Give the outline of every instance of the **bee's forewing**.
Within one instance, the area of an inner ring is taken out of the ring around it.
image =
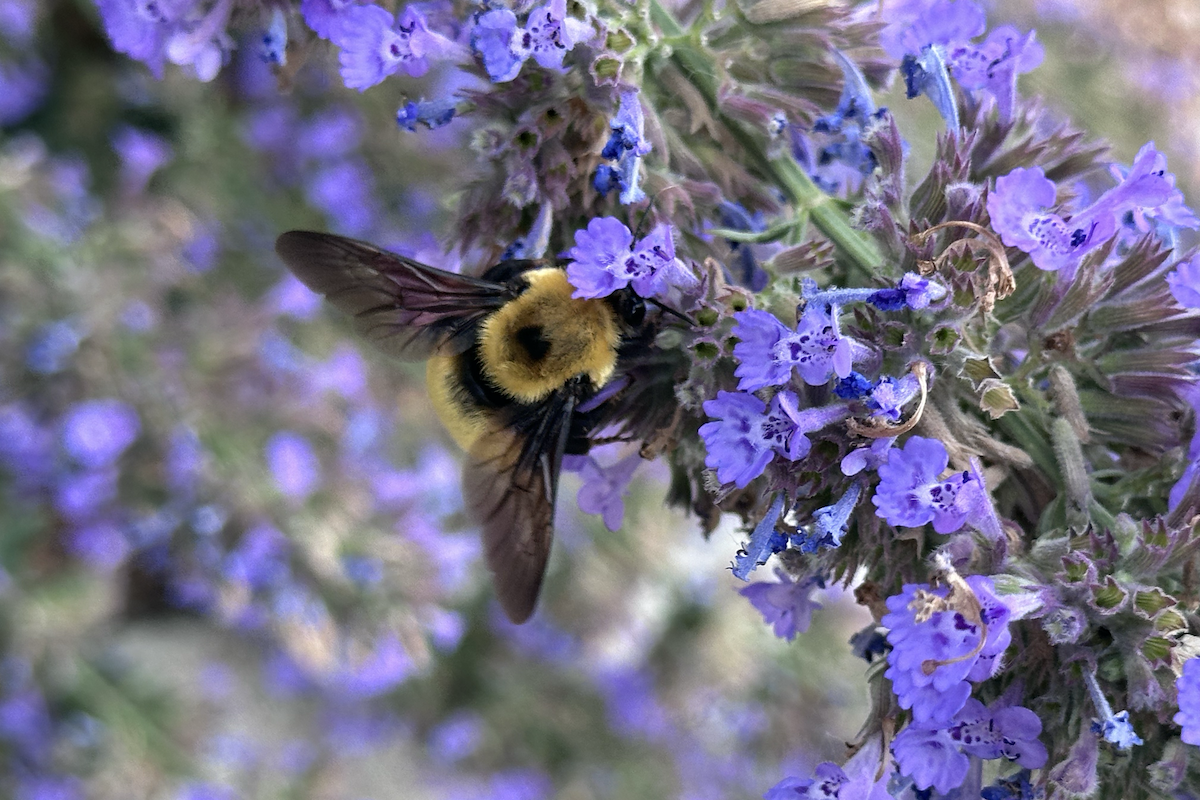
[[[473,342],[477,323],[504,303],[512,294],[503,284],[446,272],[380,249],[363,242],[331,234],[305,231],[290,231],[279,236],[275,250],[299,280],[354,318],[355,327],[363,336],[391,355],[410,360],[422,360],[435,353],[458,353],[466,350]]]
[[[551,546],[557,483],[576,398],[560,391],[523,419],[496,427],[481,437],[469,454],[463,477],[464,496],[469,514],[481,525],[486,559],[493,578],[497,596],[508,617],[515,623],[522,623],[532,615],[541,586]]]

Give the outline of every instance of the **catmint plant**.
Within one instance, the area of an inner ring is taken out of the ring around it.
[[[1189,763],[1200,736],[1195,523],[1200,510],[1200,390],[1196,375],[1200,275],[1193,233],[1200,225],[1160,151],[1148,142],[1126,166],[1022,93],[1017,80],[1045,59],[1034,31],[990,24],[974,0],[906,0],[874,8],[764,0],[735,3],[412,3],[393,8],[368,3],[98,0],[110,44],[157,75],[179,67],[207,82],[220,74],[243,33],[286,87],[300,60],[324,58],[331,77],[353,91],[405,96],[394,117],[406,135],[436,137],[457,124],[472,156],[459,177],[452,243],[485,269],[503,253],[561,258],[576,298],[600,298],[631,288],[658,318],[655,342],[601,393],[599,431],[631,448],[609,468],[583,459],[578,506],[619,528],[635,453],[666,463],[672,503],[694,512],[710,533],[723,513],[738,517],[745,546],[728,556],[744,597],[777,636],[802,649],[824,586],[850,586],[875,623],[854,640],[874,704],[842,760],[759,787],[767,798],[1200,797],[1200,771]],[[212,538],[228,524],[191,496],[173,506],[191,525],[189,560],[166,574],[184,606],[221,609],[229,626],[277,631],[294,656],[313,636],[339,655],[306,666],[309,681],[363,699],[406,680],[411,666],[402,643],[376,630],[368,647],[339,647],[328,602],[297,580],[287,539],[266,524],[247,526],[232,548]],[[115,469],[151,424],[118,400],[97,396],[37,420],[22,405],[5,405],[3,457],[71,521],[80,558],[103,552],[118,513]],[[307,151],[286,122],[264,116],[246,135],[282,166],[308,164],[301,189],[338,229],[360,237],[385,232],[370,167],[353,152],[354,127],[328,120]],[[259,445],[258,464],[286,506],[317,502],[328,480],[366,479],[375,509],[399,508],[416,490],[365,432],[345,426],[341,464],[323,463],[305,432],[282,427]],[[343,390],[351,420],[375,411],[354,363],[311,364],[282,337],[263,331],[258,352],[264,381],[320,395]],[[913,135],[874,96],[891,78],[904,81],[908,103],[933,103],[944,123],[921,175],[907,155]],[[86,334],[66,319],[40,332],[27,352],[33,371],[54,375]],[[649,690],[625,719],[648,739],[674,736]],[[89,217],[66,178],[50,221],[68,239]],[[570,659],[571,636],[545,627],[522,635],[528,648]],[[439,551],[442,536],[408,506],[410,536]],[[176,428],[171,464],[187,460],[188,429]],[[155,167],[129,165],[127,184],[142,188]],[[146,163],[170,156],[127,139]],[[355,581],[370,586],[371,565],[354,562]]]

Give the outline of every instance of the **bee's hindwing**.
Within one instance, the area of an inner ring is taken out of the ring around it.
[[[380,249],[363,242],[331,234],[295,230],[279,236],[275,250],[300,281],[352,316],[358,332],[390,355],[420,361],[435,353],[451,354],[466,351],[474,341],[476,324],[512,297],[512,290],[504,284],[443,271]]]

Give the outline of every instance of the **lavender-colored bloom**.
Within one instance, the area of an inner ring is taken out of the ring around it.
[[[173,800],[237,800],[237,795],[230,787],[218,784],[203,782],[190,782],[183,785]]]
[[[915,723],[922,725],[947,724],[966,702],[970,694],[969,682],[990,678],[1000,666],[997,660],[1012,640],[1007,626],[1012,612],[995,596],[991,580],[983,576],[969,576],[966,581],[980,603],[980,620],[986,627],[986,636],[981,647],[979,638],[985,635],[979,623],[967,619],[960,611],[949,609],[931,612],[923,622],[916,622],[918,613],[924,615],[933,605],[932,596],[943,598],[949,593],[945,587],[931,589],[925,585],[905,584],[901,594],[887,598],[889,612],[881,621],[889,630],[888,639],[893,648],[888,655],[889,668],[886,672],[902,708],[912,709]]]
[[[1023,35],[1011,26],[1002,26],[990,32],[983,42],[976,45],[965,44],[950,49],[948,61],[955,78],[963,88],[970,90],[983,89],[995,98],[999,119],[1003,122],[1011,121],[1015,100],[1017,75],[1032,71],[1042,63],[1044,52],[1033,30]]]
[[[928,307],[931,303],[939,301],[946,296],[947,290],[937,282],[921,276],[915,273],[909,272],[904,275],[899,284],[899,289],[904,292],[904,301],[909,308],[920,310]]]
[[[297,500],[304,500],[315,490],[320,481],[320,464],[307,439],[300,435],[289,431],[283,431],[272,436],[265,446],[264,453],[270,470],[278,488],[287,497]]]
[[[69,320],[60,320],[44,324],[36,331],[25,352],[25,362],[29,369],[39,374],[54,374],[66,368],[70,359],[77,351],[82,338],[82,332],[76,324]]]
[[[971,0],[935,0],[931,2],[903,4],[890,4],[884,7],[884,18],[890,23],[880,34],[880,44],[894,59],[901,60],[907,55],[919,55],[922,49],[930,45],[947,45],[966,42],[983,33],[986,28],[986,17],[982,8]]]
[[[606,468],[601,466],[594,458],[588,457],[580,471],[580,475],[583,482],[578,493],[577,502],[579,509],[585,513],[601,515],[606,528],[612,532],[620,529],[624,513],[623,496],[627,491],[634,472],[643,459],[635,452]]]
[[[974,698],[970,698],[956,716],[948,729],[951,738],[966,754],[985,759],[1004,758],[1031,770],[1043,767],[1048,757],[1046,748],[1037,738],[1042,730],[1042,723],[1035,713],[1021,706],[998,706],[990,709]]]
[[[173,151],[163,138],[145,131],[125,125],[112,136],[112,145],[121,161],[121,181],[125,191],[130,194],[139,194],[144,191],[152,175],[173,157]]]
[[[232,41],[225,31],[233,6],[233,0],[217,0],[199,20],[185,24],[175,31],[166,42],[165,53],[168,60],[179,66],[190,66],[199,80],[207,82],[215,78],[233,45]]]
[[[586,229],[575,232],[575,246],[566,254],[572,261],[567,267],[568,279],[575,288],[572,296],[578,298],[600,298],[630,285],[641,297],[665,296],[673,287],[686,291],[698,284],[696,277],[676,258],[671,228],[666,224],[657,226],[643,239],[635,245],[629,228],[614,217],[598,217],[591,220]]]
[[[453,764],[471,755],[478,747],[483,734],[483,720],[475,713],[463,711],[451,715],[429,732],[428,747],[437,762],[444,764]]]
[[[102,520],[75,528],[70,534],[68,545],[72,553],[86,562],[95,569],[104,572],[109,572],[124,562],[130,552],[130,545],[121,528],[112,522]]]
[[[937,45],[928,45],[923,47],[918,55],[906,55],[901,65],[906,85],[906,95],[910,100],[922,94],[930,98],[935,107],[946,122],[949,130],[957,130],[960,126],[957,104],[946,63],[942,46]]]
[[[79,778],[72,776],[38,775],[20,778],[18,782],[14,800],[84,800],[85,796],[83,783]]]
[[[914,436],[902,448],[889,451],[888,460],[877,469],[881,479],[872,501],[877,508],[876,514],[895,526],[918,527],[932,522],[937,533],[952,533],[978,517],[982,506],[981,497],[986,491],[975,474],[970,471],[955,473],[944,479],[937,478],[948,466],[948,454],[940,441]]]
[[[335,679],[340,689],[356,697],[367,698],[378,696],[393,689],[412,675],[415,669],[412,659],[395,634],[388,633],[382,636],[368,656],[360,662],[345,668]]]
[[[45,98],[50,86],[50,70],[42,60],[32,56],[28,56],[19,60],[0,60],[0,125],[6,126],[15,125],[23,121],[39,108]]]
[[[7,741],[14,751],[19,753],[28,761],[36,764],[47,761],[53,744],[53,723],[44,697],[37,688],[27,687],[13,692],[0,701],[0,739]]]
[[[375,224],[378,215],[374,194],[374,180],[370,167],[360,158],[348,158],[323,167],[308,179],[305,189],[306,197],[311,204],[328,215],[334,227],[350,235],[366,235]]]
[[[777,583],[757,582],[738,590],[762,615],[766,623],[772,626],[777,637],[793,641],[797,633],[804,633],[809,627],[813,610],[821,607],[812,597],[814,590],[824,587],[820,575],[814,575],[794,582],[785,571],[776,568],[775,573],[779,579]]]
[[[898,380],[889,376],[883,376],[872,386],[865,396],[867,406],[871,411],[871,416],[881,418],[894,423],[901,419],[903,407],[920,393],[920,384],[916,377],[910,373]]]
[[[912,777],[916,786],[923,791],[932,788],[944,794],[961,785],[966,776],[969,765],[969,758],[960,751],[948,732],[944,730],[930,729],[911,724],[892,741],[892,751],[902,774]]]
[[[405,6],[398,19],[380,6],[366,5],[345,9],[341,15],[341,24],[333,30],[330,38],[341,50],[339,57],[343,82],[347,87],[363,91],[402,69],[410,76],[417,77],[425,74],[433,61],[458,57],[461,53],[460,46],[443,36],[430,30],[424,15],[413,5]]]
[[[271,10],[270,22],[262,34],[259,43],[259,57],[266,63],[277,66],[286,66],[287,30],[287,20],[281,8],[276,7]]]
[[[117,490],[118,471],[114,468],[108,468],[76,472],[67,472],[59,475],[55,486],[54,507],[62,516],[71,521],[82,522],[94,516],[116,498]]]
[[[611,188],[620,188],[620,202],[624,204],[639,202],[645,199],[645,193],[639,188],[640,166],[641,158],[650,152],[651,146],[644,136],[644,119],[637,90],[621,92],[618,111],[610,124],[611,134],[601,154],[603,158],[617,161],[615,169],[604,164],[598,171],[594,185],[603,196]]]
[[[888,784],[893,777],[889,769],[878,769],[884,761],[878,737],[871,737],[842,767],[827,761],[819,764],[814,771],[813,779],[785,778],[764,794],[764,800],[894,800],[887,790]]]
[[[741,340],[734,347],[734,356],[740,362],[734,374],[740,379],[738,390],[753,391],[768,386],[783,385],[790,381],[793,368],[798,370],[802,379],[809,385],[823,385],[828,382],[831,372],[842,379],[850,374],[852,362],[861,355],[861,347],[849,337],[841,336],[836,316],[836,306],[827,307],[822,303],[810,303],[801,316],[796,330],[789,329],[767,312],[753,309],[736,313],[733,334]]]
[[[750,573],[763,564],[774,554],[785,549],[788,543],[787,537],[775,528],[783,510],[784,494],[779,492],[763,517],[756,525],[749,539],[735,557],[731,570],[734,576],[743,581],[748,581]]]
[[[512,46],[514,54],[523,59],[532,57],[542,68],[560,70],[565,56],[590,29],[587,25],[566,15],[566,0],[550,0],[550,2],[531,11],[522,34],[514,39]]]
[[[1138,193],[1139,197],[1126,205],[1138,232],[1145,233],[1151,229],[1148,218],[1160,221],[1169,226],[1194,229],[1200,228],[1200,218],[1187,206],[1183,194],[1175,185],[1175,176],[1167,170],[1167,160],[1165,155],[1157,150],[1153,142],[1148,142],[1139,149],[1128,175],[1124,177],[1118,189],[1128,185],[1145,185],[1149,191]],[[1158,198],[1165,189],[1165,199]],[[1154,179],[1160,179],[1164,186]]]
[[[997,179],[995,190],[988,195],[987,205],[992,224],[1006,245],[1019,248],[1030,254],[1035,265],[1044,270],[1053,271],[1076,264],[1087,251],[1102,241],[1106,230],[1111,235],[1111,228],[1097,230],[1087,218],[1077,218],[1069,224],[1057,215],[1045,211],[1055,204],[1056,192],[1054,184],[1046,178],[1042,169],[1034,167],[1017,169]]]
[[[309,289],[289,272],[274,286],[265,299],[267,308],[274,314],[284,314],[299,319],[311,319],[317,312],[321,304],[321,296]]]
[[[245,533],[237,545],[225,558],[222,572],[227,579],[244,584],[253,589],[260,589],[280,584],[290,573],[289,562],[290,542],[279,530],[268,524],[258,524]]]
[[[146,64],[156,76],[161,78],[165,57],[165,49],[168,37],[174,32],[177,23],[196,6],[196,0],[96,0],[106,33],[114,49]]]
[[[62,438],[64,449],[79,464],[94,469],[106,466],[116,461],[121,455],[138,437],[140,430],[140,422],[137,414],[131,406],[115,398],[80,402],[66,414],[62,424]]]
[[[1174,297],[1179,304],[1186,308],[1200,308],[1200,254],[1188,260],[1179,262],[1174,270],[1166,275],[1166,280]]]
[[[716,399],[706,401],[703,407],[708,416],[719,421],[706,423],[698,430],[707,447],[706,466],[715,470],[721,483],[733,483],[741,489],[763,472],[772,459],[778,454],[792,461],[804,458],[812,447],[807,435],[849,416],[849,411],[843,405],[799,410],[795,394],[785,390],[776,394],[769,407],[750,393],[719,391]]]
[[[409,101],[397,111],[397,124],[403,129],[415,133],[418,124],[430,129],[434,129],[447,125],[454,117],[457,110],[457,102],[451,98],[438,100],[413,102]]]
[[[184,425],[179,425],[172,431],[164,466],[168,486],[174,491],[190,495],[195,489],[203,464],[203,451],[198,438],[192,429]]]
[[[340,345],[330,356],[328,360],[314,364],[309,375],[312,389],[317,392],[335,392],[347,400],[355,400],[363,397],[367,389],[366,365],[359,351],[350,345]]]
[[[330,39],[336,30],[341,26],[344,12],[348,9],[357,5],[358,0],[300,0],[300,11],[306,24],[320,37],[324,39]]]
[[[486,72],[493,82],[501,83],[513,80],[519,72],[524,59],[514,53],[512,45],[518,26],[516,15],[507,8],[490,9],[477,17],[471,36],[472,47],[482,58]]]
[[[1093,722],[1092,727],[1093,731],[1101,735],[1106,740],[1113,744],[1120,750],[1128,750],[1134,746],[1143,744],[1143,740],[1138,736],[1129,719],[1128,711],[1124,710],[1100,721]]]
[[[1173,721],[1181,727],[1181,739],[1187,744],[1200,745],[1200,659],[1192,658],[1184,662],[1181,675],[1177,679],[1176,683],[1178,712],[1173,716]]]
[[[861,495],[861,484],[856,482],[832,505],[817,509],[814,513],[811,529],[806,533],[793,538],[793,544],[796,538],[801,538],[799,547],[802,552],[815,553],[822,547],[835,548],[840,546],[842,538],[848,529],[850,516],[856,507]]]
[[[843,458],[840,465],[842,473],[847,476],[853,476],[869,469],[876,469],[888,460],[890,451],[896,441],[896,437],[887,437],[872,440],[871,445],[854,449]]]

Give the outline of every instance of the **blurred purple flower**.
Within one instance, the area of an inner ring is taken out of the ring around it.
[[[186,263],[189,270],[198,273],[207,272],[215,266],[221,251],[220,235],[221,231],[218,223],[214,219],[194,225],[191,238],[184,244],[181,254]]]
[[[173,429],[170,435],[167,453],[164,460],[164,468],[167,485],[175,492],[190,496],[195,491],[203,466],[204,452],[197,435],[190,427],[180,424]]]
[[[165,53],[168,60],[177,65],[191,67],[198,79],[206,83],[215,78],[233,46],[233,41],[225,31],[235,0],[216,0],[200,18],[192,21],[190,14],[187,23],[174,32],[166,42]]]
[[[1172,294],[1180,306],[1187,308],[1200,308],[1200,254],[1188,260],[1180,261],[1172,272],[1167,274],[1166,279]]]
[[[792,642],[798,633],[804,633],[809,627],[813,610],[823,607],[812,596],[815,590],[824,586],[819,574],[795,581],[782,569],[775,569],[779,582],[757,582],[738,590],[762,615],[766,623],[773,626],[775,636]]]
[[[18,60],[0,60],[0,125],[6,126],[15,125],[23,121],[40,107],[50,87],[51,72],[44,62],[31,56]]]
[[[316,489],[320,481],[320,464],[308,440],[299,434],[289,431],[282,431],[271,437],[264,448],[265,457],[277,487],[284,495],[295,500],[304,500]]]
[[[418,124],[430,129],[435,129],[449,124],[456,114],[457,108],[457,101],[450,97],[430,101],[408,102],[397,111],[397,124],[403,129],[415,133]]]
[[[960,611],[952,609],[928,612],[935,606],[932,597],[944,598],[949,594],[945,586],[932,589],[927,585],[906,584],[901,593],[886,599],[889,612],[880,622],[889,629],[888,640],[892,648],[888,655],[889,668],[885,675],[891,680],[901,708],[912,709],[914,721],[920,725],[948,724],[968,700],[971,689],[969,682],[990,678],[1000,667],[998,659],[1012,640],[1007,626],[1011,614],[1008,607],[994,594],[992,580],[983,576],[970,576],[965,580],[980,604],[980,621],[986,626],[986,636],[978,623],[967,620]],[[980,636],[986,637],[980,648]]]
[[[55,463],[55,437],[52,430],[39,424],[24,404],[10,404],[0,407],[0,458],[16,479],[18,486],[29,489],[44,485],[53,475]]]
[[[19,779],[14,800],[84,800],[85,796],[83,783],[79,778],[71,776],[39,775]]]
[[[467,711],[459,711],[448,716],[430,731],[427,746],[434,759],[441,764],[453,764],[473,754],[478,747],[483,735],[484,722],[477,713]]]
[[[121,182],[124,189],[129,195],[135,195],[143,192],[153,174],[172,159],[174,153],[163,137],[129,126],[121,126],[112,137],[112,145],[121,162]]]
[[[1200,658],[1190,658],[1183,663],[1181,674],[1176,681],[1178,711],[1173,718],[1173,722],[1181,726],[1181,739],[1187,744],[1200,745]]]
[[[287,20],[281,8],[276,7],[270,10],[270,21],[260,36],[258,52],[260,59],[269,64],[277,66],[286,66],[287,30]]]
[[[324,39],[331,39],[335,31],[341,26],[344,14],[347,9],[357,5],[359,0],[300,0],[300,11],[306,24],[320,37]]]
[[[618,668],[600,672],[593,679],[604,697],[609,724],[618,734],[637,740],[666,743],[679,734],[670,715],[656,696],[653,679],[647,671],[630,668]]]
[[[121,527],[111,521],[101,520],[73,529],[69,536],[68,547],[73,554],[85,561],[93,568],[102,572],[109,572],[122,564],[128,556],[131,549]]]
[[[271,289],[266,298],[266,306],[272,313],[286,315],[300,319],[311,319],[321,306],[321,296],[309,289],[289,272]]]
[[[36,29],[39,4],[33,0],[5,0],[0,6],[0,36],[16,49],[28,46],[32,42]]]
[[[224,785],[204,782],[190,782],[183,785],[175,796],[174,800],[238,800],[238,795],[229,787]]]
[[[546,800],[553,794],[553,785],[549,777],[538,771],[530,769],[512,769],[493,774],[490,783],[490,789],[486,796],[486,800]]]
[[[161,78],[165,57],[165,49],[168,37],[174,32],[177,23],[190,13],[196,4],[196,0],[96,0],[107,35],[114,49],[146,64],[155,76]]]
[[[612,532],[620,529],[624,513],[624,505],[623,496],[627,490],[634,472],[642,460],[638,453],[634,452],[609,467],[603,467],[592,457],[587,457],[580,473],[582,483],[577,498],[579,509],[585,513],[601,515],[606,528]]]
[[[53,722],[43,694],[36,687],[31,686],[17,690],[0,700],[0,739],[8,742],[14,752],[19,753],[23,759],[33,765],[44,764],[49,760],[54,738]]]
[[[919,55],[923,48],[930,45],[949,45],[968,41],[986,31],[986,17],[982,8],[971,0],[926,0],[913,3],[894,3],[884,7],[883,16],[888,25],[880,34],[880,44],[893,59],[900,60],[906,55]]]
[[[131,406],[115,398],[79,402],[66,413],[62,425],[62,438],[64,449],[78,464],[95,469],[114,463],[138,437],[140,430],[140,422],[137,414]]]
[[[334,679],[335,685],[341,690],[355,697],[370,698],[390,691],[410,677],[415,671],[414,663],[396,635],[386,632],[377,642],[367,657],[356,663],[347,665]]]
[[[309,373],[312,389],[317,392],[334,391],[347,400],[356,400],[364,397],[367,387],[366,366],[362,357],[357,349],[347,343],[338,346],[327,361],[316,363]]]
[[[26,350],[25,361],[30,370],[42,374],[52,374],[60,372],[69,366],[68,361],[76,352],[84,334],[78,324],[70,320],[59,320],[42,324],[35,333]]]
[[[306,197],[312,205],[322,211],[329,217],[333,227],[349,235],[366,235],[375,224],[377,216],[373,176],[369,167],[359,158],[351,158],[323,167],[310,177],[305,188]]]
[[[227,579],[245,584],[252,589],[262,589],[277,585],[286,579],[290,574],[289,558],[291,546],[286,536],[270,524],[260,523],[246,532],[233,550],[225,557],[222,572]]]

